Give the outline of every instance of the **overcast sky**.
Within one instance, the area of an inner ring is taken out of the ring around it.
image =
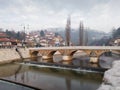
[[[49,28],[60,27],[64,28],[66,25],[66,20],[69,14],[70,16],[71,14],[71,28],[79,28],[79,24],[81,20],[84,22],[84,26],[96,30],[110,32],[113,27],[118,28],[120,23],[120,10],[119,12],[120,4],[120,0],[0,0],[0,27],[3,28],[14,29],[21,30],[23,25],[26,25],[26,27],[29,23],[29,30],[36,29]]]

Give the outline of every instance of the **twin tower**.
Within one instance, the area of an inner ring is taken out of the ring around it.
[[[87,44],[87,38],[85,37],[86,35],[85,34],[83,22],[81,20],[79,28],[79,46],[86,46]],[[66,38],[66,46],[71,46],[71,38],[70,34],[71,28],[71,21],[69,16],[67,20],[66,29],[65,28],[66,32],[65,31]],[[75,34],[75,36],[76,36],[76,35]]]

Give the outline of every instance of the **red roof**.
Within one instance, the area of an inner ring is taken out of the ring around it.
[[[6,38],[0,38],[0,42],[10,42],[10,39]]]
[[[4,38],[0,38],[0,42],[20,42],[18,40],[14,39]]]

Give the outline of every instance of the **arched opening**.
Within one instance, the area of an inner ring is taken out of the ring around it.
[[[53,54],[53,62],[58,63],[60,63],[62,60],[62,56],[61,52],[57,51]]]
[[[76,52],[74,52],[73,57],[74,58],[82,59],[80,58],[84,59],[88,59],[87,60],[89,59],[89,55],[86,51],[82,50],[76,50]]]
[[[79,50],[82,56],[87,56],[88,58],[91,52],[91,50]]]
[[[74,51],[70,54],[74,57],[72,58],[76,58],[87,57],[88,56],[86,52],[82,50],[76,50]]]
[[[76,49],[74,52],[73,50],[70,54],[70,56],[73,56],[77,51]]]
[[[33,61],[37,61],[38,53],[38,51],[33,51],[31,54],[31,60]]]
[[[85,52],[87,51],[81,50],[76,50],[76,52],[74,52],[73,56],[73,60],[72,61],[73,65],[81,66],[85,66],[89,64],[89,55]]]
[[[111,51],[104,51],[104,53],[103,51],[99,57],[99,66],[103,68],[111,68],[112,66],[113,61],[119,60],[120,56],[120,55],[115,54],[113,50],[113,52]]]
[[[33,53],[32,51],[32,55],[31,53],[32,57],[37,57],[38,51],[34,51]]]
[[[57,51],[52,51],[47,55],[49,56],[53,56],[56,52]]]
[[[101,56],[112,56],[112,52],[110,51],[106,51],[102,53],[98,56],[100,57]]]
[[[53,62],[53,56],[56,51],[50,51],[52,52],[48,52],[48,53],[43,55],[42,57],[42,61],[45,62]]]

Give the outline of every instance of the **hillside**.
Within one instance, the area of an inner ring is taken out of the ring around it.
[[[90,29],[86,31],[88,36],[88,45],[94,41],[94,40],[98,40],[107,35],[105,32],[97,32],[99,31],[91,30]],[[77,29],[72,29],[71,32],[71,41],[76,45],[78,45],[79,41],[79,30]],[[49,31],[56,32],[60,34],[64,39],[65,41],[65,29],[61,28],[51,28],[53,29],[49,29]]]

